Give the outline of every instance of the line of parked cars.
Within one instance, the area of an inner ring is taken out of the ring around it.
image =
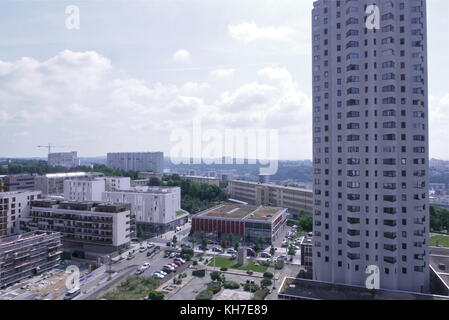
[[[186,263],[187,262],[183,259],[179,257],[175,257],[173,261],[163,266],[161,270],[153,273],[153,277],[157,279],[162,279],[169,274],[169,273],[174,272],[182,265]]]

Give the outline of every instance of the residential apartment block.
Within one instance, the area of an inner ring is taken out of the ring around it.
[[[10,175],[4,175],[0,176],[0,192],[16,191],[33,190],[35,189],[35,175],[27,174],[12,174]]]
[[[51,270],[59,265],[61,250],[61,234],[56,232],[37,231],[16,235],[0,237],[0,288],[16,283],[27,278],[35,276]]]
[[[205,176],[195,176],[187,175],[185,176],[181,176],[182,179],[190,180],[194,182],[196,182],[202,184],[214,185],[219,186],[219,179],[215,177]]]
[[[229,198],[242,201],[255,205],[276,206],[287,208],[289,213],[295,216],[302,214],[312,214],[313,210],[313,191],[301,188],[289,187],[239,180],[230,180],[228,183]]]
[[[137,231],[138,235],[144,236],[148,236],[155,233],[161,233],[174,228],[174,227],[185,223],[188,215],[185,211],[181,210],[181,191],[179,187],[144,187],[133,190],[128,190],[108,192],[104,192],[102,198],[103,201],[118,203],[131,203],[131,212],[135,218]]]
[[[162,173],[164,168],[164,156],[163,152],[132,152],[128,153],[107,153],[107,166],[111,168],[118,169],[126,171],[134,170],[135,171],[152,171],[156,173]]]
[[[19,220],[23,218],[28,216],[30,211],[30,205],[31,201],[39,198],[41,193],[40,191],[16,191],[12,192],[6,192],[0,193],[0,237],[13,234],[19,232],[20,226]]]
[[[86,179],[64,180],[64,199],[71,201],[102,201],[102,194],[105,190],[105,180],[102,178],[94,180]]]
[[[100,257],[118,250],[128,248],[130,244],[131,222],[130,204],[124,204],[103,203],[95,202],[79,202],[61,201],[44,199],[42,200],[36,200],[31,202],[31,208],[29,217],[21,220],[21,228],[24,230],[38,230],[59,232],[63,235],[62,239],[64,251],[71,252],[74,257],[96,261]]]
[[[43,196],[54,195],[64,195],[64,180],[87,179],[92,179],[105,176],[101,173],[93,172],[71,172],[69,173],[59,173],[47,174],[40,176],[36,176],[36,182],[35,189],[41,191]]]
[[[73,168],[79,166],[80,164],[80,160],[77,155],[77,151],[72,151],[72,152],[50,153],[48,155],[48,164],[52,166],[60,166],[69,168]]]
[[[314,279],[334,283],[340,283],[353,286],[364,286],[368,276],[365,272],[368,266],[378,266],[381,289],[427,292],[429,284],[429,262],[428,243],[429,221],[428,186],[428,120],[426,0],[399,0],[377,1],[375,7],[371,0],[319,0],[314,3],[312,15],[313,85],[313,151],[314,173],[314,244],[313,261]]]

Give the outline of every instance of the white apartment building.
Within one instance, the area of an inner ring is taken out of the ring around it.
[[[135,218],[137,233],[139,235],[148,235],[152,233],[164,232],[173,228],[178,225],[185,223],[188,215],[189,214],[181,209],[181,191],[179,187],[143,187],[139,190],[135,190],[107,192],[103,192],[103,201],[115,203],[131,203],[131,213]]]
[[[134,170],[135,171],[152,171],[156,173],[162,173],[164,168],[164,156],[163,152],[132,152],[128,153],[107,153],[107,166],[111,168],[118,169],[126,171]]]
[[[29,217],[21,220],[21,226],[22,230],[38,230],[60,232],[62,235],[63,248],[65,252],[70,252],[76,257],[84,259],[95,260],[105,254],[129,247],[131,239],[131,216],[129,204],[95,203],[97,202],[74,202],[43,199],[31,201],[31,208]]]
[[[103,173],[91,172],[71,172],[69,173],[61,173],[47,174],[40,176],[35,177],[36,181],[35,186],[36,190],[41,191],[43,196],[54,195],[64,195],[64,181],[67,180],[92,179],[103,176]]]
[[[77,155],[77,151],[72,151],[72,152],[50,153],[48,155],[48,164],[52,166],[61,166],[69,168],[73,168],[79,166],[80,164],[80,160]]]
[[[30,201],[40,198],[41,192],[39,191],[14,191],[10,192],[4,192],[0,193],[0,237],[13,234],[19,232],[20,226],[20,219],[28,216],[30,211]]]
[[[255,205],[274,206],[287,208],[289,214],[296,216],[303,214],[313,214],[313,191],[311,190],[299,188],[274,185],[240,180],[230,180],[228,183],[228,192],[231,199],[242,201]]]
[[[370,0],[319,0],[314,3],[312,15],[313,79],[313,151],[314,173],[314,224],[313,271],[315,280],[352,285],[364,286],[368,275],[364,272],[369,265],[379,267],[380,288],[427,293],[429,281],[429,262],[428,244],[429,222],[428,185],[428,118],[426,0],[399,0],[377,1],[379,15],[368,6],[374,3]],[[375,23],[378,17],[379,27]]]
[[[100,178],[96,178],[104,180],[105,184],[105,190],[103,191],[111,191],[126,190],[130,190],[131,188],[131,178],[129,177],[104,177]]]
[[[102,178],[94,180],[81,179],[71,180],[64,180],[64,199],[71,201],[102,201],[102,194],[105,190],[105,180]]]

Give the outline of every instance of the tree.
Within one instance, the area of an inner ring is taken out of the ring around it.
[[[173,246],[176,246],[177,240],[177,238],[175,234],[172,239]]]
[[[300,228],[302,231],[311,232],[313,227],[313,219],[311,215],[301,215],[298,220],[298,224]]]
[[[294,245],[290,245],[288,249],[288,255],[293,256],[296,254],[296,249],[292,246]]]
[[[234,250],[238,251],[239,247],[239,242],[236,241],[234,244]]]
[[[273,257],[275,253],[275,247],[272,245],[270,249],[270,253]]]
[[[202,246],[204,251],[206,251],[207,246],[208,242],[209,241],[205,238],[204,237],[201,241]]]
[[[160,186],[161,182],[157,177],[151,177],[148,184],[150,186]]]
[[[148,296],[148,299],[153,300],[164,300],[165,295],[164,293],[159,291],[154,290],[150,292]]]
[[[213,281],[217,281],[221,280],[221,273],[217,271],[214,271],[210,273],[211,280]]]

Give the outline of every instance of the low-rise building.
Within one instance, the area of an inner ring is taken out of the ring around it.
[[[287,208],[289,213],[295,216],[303,214],[313,214],[313,191],[311,190],[299,188],[274,185],[240,180],[230,180],[228,186],[229,198],[246,202],[254,205],[277,206]]]
[[[79,166],[80,164],[80,160],[77,155],[77,151],[73,151],[71,152],[49,153],[48,156],[48,165],[53,166],[60,166],[69,168],[73,168]]]
[[[103,179],[105,182],[105,191],[131,190],[131,181],[130,177],[111,177],[107,176],[102,178],[96,178],[99,179]]]
[[[108,192],[104,192],[102,197],[103,201],[118,203],[127,203],[131,204],[131,213],[135,216],[137,235],[144,237],[150,236],[159,233],[163,233],[187,222],[188,213],[181,209],[181,192],[179,187],[143,187],[132,190],[127,190]]]
[[[47,174],[40,176],[36,176],[36,182],[35,189],[41,191],[43,196],[54,195],[64,195],[64,181],[66,180],[89,179],[93,179],[99,177],[103,177],[104,175],[103,173],[93,172],[72,172],[68,173],[59,173]]]
[[[202,184],[214,185],[219,186],[219,179],[215,177],[205,176],[195,176],[187,175],[185,176],[181,176],[182,179],[190,180],[194,182],[196,182]]]
[[[297,278],[285,277],[278,291],[278,299],[281,300],[449,300],[449,297],[438,295],[425,294],[406,291],[379,289],[367,289],[366,287],[327,282],[307,279]]]
[[[36,199],[40,197],[41,193],[40,191],[15,191],[11,192],[6,192],[0,193],[0,236],[11,235],[18,232],[20,228],[20,224],[19,221],[20,219],[28,216],[30,211],[30,205],[31,201]]]
[[[44,273],[58,266],[60,260],[61,248],[61,234],[56,232],[36,231],[22,234],[0,237],[0,287],[8,286],[25,279],[31,277]]]
[[[61,232],[64,251],[71,253],[74,257],[96,261],[100,257],[129,247],[131,239],[131,216],[129,204],[100,203],[94,202],[75,202],[44,199],[45,200],[36,200],[31,202],[31,208],[29,217],[21,220],[21,228],[24,230],[39,230]]]
[[[286,224],[287,216],[285,208],[231,204],[223,204],[204,211],[192,216],[192,232],[198,232],[215,233],[219,240],[231,234],[239,240],[246,241],[256,241],[261,238],[267,243],[271,243],[279,237]]]
[[[35,175],[29,174],[12,174],[10,175],[4,175],[0,176],[0,192],[16,191],[35,190]]]
[[[449,248],[439,247],[429,247],[430,254],[429,258],[430,276],[430,292],[436,294],[449,296]]]

